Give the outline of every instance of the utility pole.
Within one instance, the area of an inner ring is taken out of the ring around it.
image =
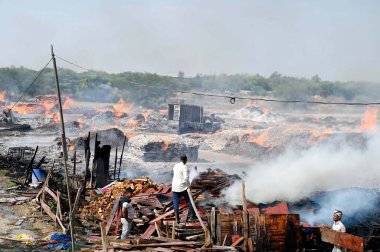
[[[75,244],[74,243],[74,237],[72,209],[70,190],[69,178],[68,173],[68,167],[67,163],[68,159],[67,148],[65,130],[63,113],[61,96],[57,68],[56,61],[53,49],[53,47],[51,44],[51,52],[53,63],[55,75],[57,92],[59,104],[59,108],[61,123],[62,133],[61,137],[62,141],[64,163],[65,177],[65,181],[67,186],[67,190],[69,206],[69,221],[71,237],[72,247],[72,251],[74,251]]]

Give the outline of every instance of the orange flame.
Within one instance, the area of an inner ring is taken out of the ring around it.
[[[70,143],[69,147],[69,151],[73,152],[75,149],[75,144],[74,143]]]
[[[147,119],[149,115],[151,115],[153,111],[154,110],[150,109],[146,111],[145,111],[142,113],[145,119]]]
[[[74,100],[72,98],[68,97],[67,97],[63,105],[62,106],[63,109],[68,109],[74,102]]]
[[[114,115],[115,117],[119,118],[124,114],[130,112],[130,111],[133,107],[133,105],[131,104],[127,104],[125,100],[122,98],[121,97],[117,104],[115,104],[113,105]]]
[[[137,128],[141,126],[142,122],[134,119],[133,118],[129,118],[131,119],[128,119],[125,125],[126,127],[131,128]]]
[[[161,146],[161,150],[162,152],[166,152],[168,149],[170,144],[169,143],[164,141],[162,145]]]
[[[267,142],[268,136],[268,131],[264,131],[261,135],[257,136],[253,136],[251,135],[248,140],[248,142],[253,143],[255,143],[261,146],[262,146]]]
[[[365,112],[363,118],[361,122],[360,131],[363,132],[372,132],[376,130],[377,124],[377,118],[379,110],[378,108],[372,107],[368,107]]]
[[[0,92],[0,101],[5,101],[6,95],[6,90],[4,90]]]

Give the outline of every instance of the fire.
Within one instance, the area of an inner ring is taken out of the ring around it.
[[[151,115],[153,111],[154,110],[150,109],[146,111],[145,111],[142,113],[145,119],[147,119],[149,115]]]
[[[126,122],[125,126],[129,128],[137,128],[141,126],[142,122],[138,120],[131,118]]]
[[[263,133],[258,136],[253,136],[251,135],[248,140],[248,142],[253,143],[255,143],[261,146],[262,146],[267,142],[268,136],[268,131],[264,131]]]
[[[75,144],[74,143],[70,143],[69,147],[69,151],[73,152],[75,149]]]
[[[39,112],[44,111],[44,107],[40,105],[34,104],[15,104],[17,105],[13,107],[12,111],[16,112],[20,114],[27,114]]]
[[[5,101],[6,95],[6,90],[4,90],[0,92],[0,101]]]
[[[85,125],[83,121],[83,118],[82,117],[78,117],[80,118],[76,118],[78,119],[74,122],[77,127],[81,129],[82,129],[86,126]]]
[[[166,109],[161,109],[163,110],[159,110],[160,115],[167,115],[168,114],[168,110]]]
[[[123,98],[119,98],[121,99],[117,103],[113,105],[114,115],[115,117],[119,118],[123,116],[125,114],[129,112],[130,112],[133,107],[133,105],[131,104],[127,104],[125,100]]]
[[[363,118],[361,122],[360,131],[363,132],[372,132],[376,130],[377,126],[377,118],[379,110],[378,108],[374,107],[368,107],[365,112]]]
[[[166,152],[169,148],[170,143],[167,141],[163,141],[162,145],[161,146],[161,150],[162,152]]]
[[[68,109],[74,102],[74,100],[72,98],[68,97],[67,97],[63,105],[62,106],[63,109]]]

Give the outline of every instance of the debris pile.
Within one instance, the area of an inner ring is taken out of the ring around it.
[[[142,177],[143,178],[138,179],[119,181],[114,182],[109,188],[104,188],[97,195],[97,191],[90,191],[90,202],[87,204],[80,210],[81,218],[88,220],[94,220],[94,218],[105,219],[109,216],[111,212],[116,199],[119,199],[124,193],[127,188],[132,188],[136,194],[150,190],[157,190],[161,187],[150,179]]]
[[[141,159],[145,162],[172,162],[177,161],[179,156],[185,153],[191,162],[197,161],[198,157],[198,152],[199,144],[195,141],[191,139],[183,137],[175,136],[166,136],[140,135],[130,139],[128,143],[129,151],[130,154]]]

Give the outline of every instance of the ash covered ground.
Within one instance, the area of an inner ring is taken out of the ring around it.
[[[253,202],[266,203],[277,201],[288,201],[291,205],[291,209],[300,214],[303,221],[316,225],[330,221],[329,211],[338,208],[347,213],[349,227],[355,227],[360,223],[369,223],[368,214],[373,214],[378,199],[377,188],[379,174],[376,165],[380,161],[374,153],[379,141],[376,131],[377,110],[364,107],[339,107],[328,105],[321,106],[287,105],[260,102],[252,103],[238,101],[234,104],[215,98],[194,98],[185,96],[187,104],[203,105],[206,116],[212,114],[221,122],[221,128],[213,133],[205,133],[197,132],[177,135],[178,122],[168,120],[168,111],[164,109],[138,107],[122,99],[113,104],[82,102],[65,98],[64,112],[70,161],[69,168],[73,173],[73,156],[76,151],[76,175],[81,176],[85,170],[84,150],[85,140],[90,132],[90,148],[93,153],[96,132],[102,145],[111,145],[110,168],[111,178],[121,167],[120,178],[130,178],[147,176],[160,183],[170,183],[171,170],[179,155],[188,154],[192,178],[196,175],[195,166],[198,172],[211,168],[219,168],[230,174],[244,174],[251,183],[247,187],[247,198]],[[13,109],[17,124],[31,125],[29,130],[6,130],[7,126],[6,121],[2,124],[0,140],[0,152],[2,156],[7,156],[12,148],[40,146],[36,160],[46,156],[44,164],[47,167],[55,164],[56,173],[62,173],[62,158],[59,121],[57,106],[53,98],[40,97],[26,101]],[[225,191],[227,201],[233,204],[241,204],[239,190],[233,185]],[[359,201],[363,197],[369,198],[373,199],[368,202],[357,203],[354,209],[346,201],[350,198]],[[120,157],[125,138],[125,146],[121,166]],[[368,215],[358,217],[364,208]],[[26,153],[24,159],[30,158],[31,153]],[[118,154],[115,161],[116,147]],[[23,171],[17,171],[19,176]]]

